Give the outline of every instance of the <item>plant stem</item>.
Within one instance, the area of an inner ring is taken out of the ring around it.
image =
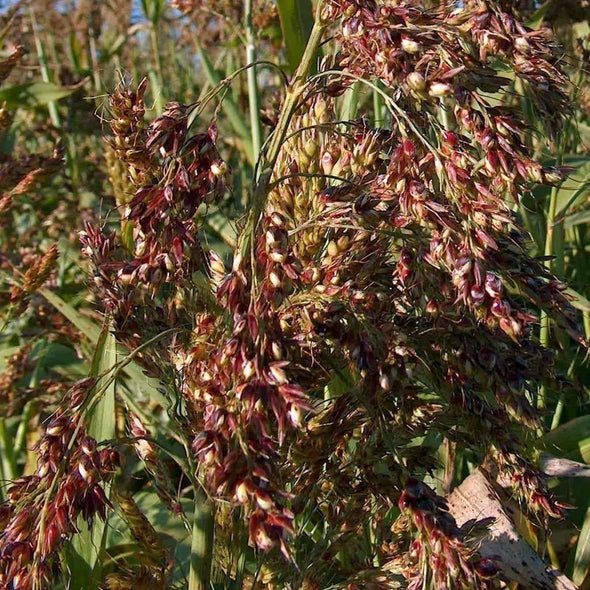
[[[324,30],[324,25],[320,22],[318,17],[315,22],[310,37],[300,64],[294,75],[291,86],[287,93],[283,107],[281,111],[278,123],[271,140],[266,157],[267,161],[267,168],[271,170],[273,169],[281,146],[296,105],[299,98],[305,85],[307,76],[314,60],[322,38]],[[316,13],[319,13],[320,7],[316,7]]]
[[[557,196],[558,191],[557,187],[553,187],[551,193],[549,206],[546,223],[547,223],[545,244],[545,248],[544,252],[545,256],[553,256],[553,250],[554,222],[556,216]],[[550,318],[546,311],[541,312],[540,342],[543,347],[548,347],[550,338]],[[539,391],[537,402],[537,408],[544,408],[546,403],[546,387],[542,386]],[[546,259],[545,264],[550,271],[553,267],[552,260]]]
[[[256,71],[256,67],[250,67],[247,71],[247,76],[250,118],[252,137],[252,149],[255,159],[259,156],[262,145],[262,130],[259,115],[260,105],[258,84]],[[253,64],[256,60],[256,54],[255,37],[252,22],[252,0],[245,0],[245,20],[246,42],[246,58],[247,64]]]
[[[356,116],[358,109],[358,105],[361,86],[358,82],[355,82],[349,90],[344,96],[340,112],[340,118],[344,121],[352,121]]]
[[[14,452],[16,456],[25,450],[27,439],[27,431],[28,425],[36,410],[34,403],[30,401],[25,404],[21,417],[22,416],[16,433],[14,447]]]
[[[100,75],[99,65],[98,60],[98,55],[97,40],[95,36],[95,32],[93,30],[89,36],[89,48],[90,56],[92,64],[92,73],[95,92],[98,94],[102,93],[102,83]]]
[[[545,265],[551,271],[556,271],[556,265],[562,273],[563,271],[563,238],[557,243],[554,236],[563,234],[563,220],[556,221],[558,193],[559,193],[559,186],[553,186],[551,191],[549,204],[546,221],[546,233],[544,253],[546,257],[556,256],[559,261],[558,265],[550,258],[546,258]],[[546,312],[542,310],[541,317],[541,326],[539,336],[541,345],[545,347],[549,347],[550,335],[550,318]],[[537,402],[537,408],[544,408],[546,404],[546,387],[542,386],[539,391]],[[563,158],[564,142],[562,142],[557,159],[557,165],[561,164]],[[558,251],[555,251],[557,245],[559,245]]]
[[[382,126],[385,122],[383,115],[384,109],[385,104],[383,98],[379,92],[373,90],[372,96],[373,100],[374,122],[374,126],[378,128]]]
[[[30,15],[35,44],[40,67],[41,74],[43,82],[47,83],[51,82],[44,46],[40,37],[37,23],[32,5],[29,7]],[[60,131],[62,127],[61,120],[55,100],[48,103],[48,108],[51,120],[54,127]]]
[[[153,83],[155,81],[157,86],[154,90],[155,107],[158,115],[162,114],[163,108],[163,72],[157,28],[155,24],[151,23],[149,29],[150,37],[150,41],[154,58],[155,70],[154,74],[151,78]]]
[[[209,590],[213,549],[214,523],[214,508],[213,504],[207,497],[198,484],[196,484],[192,536],[189,581],[189,590]]]
[[[77,155],[77,151],[74,138],[71,133],[65,133],[57,105],[56,101],[50,101],[47,106],[52,124],[58,131],[62,132],[65,143],[67,159],[73,186],[76,190],[79,184],[79,172]],[[47,62],[45,48],[39,33],[38,26],[32,5],[30,7],[30,17],[41,74],[43,82],[47,83],[51,83],[51,77]]]
[[[14,480],[16,476],[14,451],[13,446],[7,431],[4,418],[0,418],[0,458],[1,462],[0,464],[2,480],[6,482]]]
[[[553,430],[559,426],[561,419],[564,407],[564,395],[563,392],[560,396],[553,415],[550,430]]]

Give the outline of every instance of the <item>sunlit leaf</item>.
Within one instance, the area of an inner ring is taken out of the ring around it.
[[[50,103],[71,95],[76,89],[65,88],[49,82],[36,82],[28,84],[16,85],[0,89],[0,103],[6,102],[7,106],[12,109],[20,107],[32,108]]]
[[[289,66],[291,71],[295,71],[302,57],[313,26],[313,21],[312,6],[310,0],[277,0],[278,7]]]
[[[109,380],[110,372],[115,368],[117,361],[116,341],[106,323],[100,334],[92,364],[91,372],[93,376],[103,376],[96,385],[96,391],[100,393],[100,398],[86,416],[87,432],[99,443],[114,440],[116,432],[115,399],[115,380]],[[91,527],[85,522],[79,523],[80,533],[74,537],[67,553],[67,566],[70,572],[69,586],[70,590],[93,590],[98,587],[101,579],[100,575],[106,540],[106,534],[108,523],[108,511],[107,522],[97,518]],[[103,484],[108,497],[110,486]]]
[[[537,440],[536,445],[539,448],[559,457],[564,457],[577,461],[581,461],[590,464],[590,415],[584,415],[576,418],[558,427]]]
[[[587,576],[590,570],[590,506],[586,513],[584,523],[579,535],[578,541],[576,545],[576,550],[574,559],[573,576],[573,580],[576,584],[581,585]]]

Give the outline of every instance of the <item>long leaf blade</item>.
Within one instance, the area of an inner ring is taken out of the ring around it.
[[[278,0],[278,7],[282,30],[290,69],[294,72],[299,64],[304,53],[314,22],[311,1],[309,0]]]
[[[116,340],[107,323],[100,334],[92,364],[91,373],[94,376],[104,375],[97,384],[97,389],[102,392],[101,398],[92,408],[86,418],[88,434],[94,438],[99,443],[114,439],[116,432],[115,404],[116,384],[115,379],[108,382],[109,374],[117,365]],[[70,590],[95,590],[99,584],[105,547],[108,516],[106,522],[96,519],[91,527],[85,522],[80,525],[80,533],[75,536],[67,553],[67,562],[70,573]],[[105,486],[105,494],[109,495],[109,486]]]
[[[26,84],[11,86],[0,90],[0,103],[5,102],[10,109],[20,107],[33,108],[39,106],[49,104],[72,94],[76,90],[60,87],[50,82],[36,82]]]
[[[585,519],[577,542],[572,576],[574,583],[575,583],[581,586],[590,571],[590,506],[586,513]]]

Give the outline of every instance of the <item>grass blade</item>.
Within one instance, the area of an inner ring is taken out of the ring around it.
[[[195,499],[190,563],[189,584],[189,590],[208,590],[210,587],[210,581],[213,551],[213,544],[214,522],[213,512],[214,508],[213,504],[201,489],[197,488],[195,491]]]
[[[588,508],[582,528],[577,542],[572,577],[575,584],[582,585],[590,570],[590,508]]]
[[[73,324],[89,342],[92,347],[97,347],[101,336],[101,332],[98,326],[91,320],[86,317],[56,294],[47,289],[40,289],[39,293]],[[143,370],[134,360],[125,366],[124,372],[133,384],[139,388],[146,399],[153,403],[166,407],[168,402],[163,395],[157,390],[157,381],[145,375]]]
[[[540,450],[544,450],[556,456],[565,458],[590,464],[590,415],[586,415],[577,417],[549,432],[537,440],[535,444]]]
[[[278,6],[283,36],[286,48],[288,61],[290,69],[293,72],[297,69],[305,50],[314,22],[312,10],[312,6],[310,0],[278,0]]]
[[[99,443],[114,439],[116,434],[115,397],[116,380],[106,383],[108,379],[108,372],[116,367],[117,361],[116,341],[107,323],[100,334],[92,364],[91,373],[94,376],[107,373],[97,384],[98,389],[104,389],[102,396],[87,415],[87,433]],[[91,527],[85,521],[79,524],[80,533],[74,537],[66,553],[66,560],[70,576],[70,590],[95,590],[98,586],[101,578],[102,560],[105,548],[108,518],[106,522],[97,518]],[[105,493],[110,496],[110,486],[105,485]]]

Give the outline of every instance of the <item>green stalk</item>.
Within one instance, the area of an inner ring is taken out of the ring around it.
[[[549,204],[546,221],[546,232],[544,253],[546,258],[545,265],[550,271],[555,272],[558,270],[563,274],[563,219],[557,219],[557,206],[559,186],[553,186],[551,191]],[[541,345],[545,347],[549,347],[550,337],[550,318],[546,312],[542,310],[541,317],[541,324],[539,336]],[[546,404],[546,387],[542,386],[539,391],[537,402],[537,408],[544,408]],[[562,141],[557,159],[557,165],[560,165],[563,159],[563,154],[565,141]],[[550,257],[554,256],[559,260],[558,265]],[[560,240],[556,240],[556,236],[561,236]]]
[[[44,47],[39,34],[38,26],[32,4],[29,9],[36,50],[40,66],[41,74],[43,82],[50,83],[51,79],[47,63],[47,60]],[[53,126],[57,129],[62,130],[62,124],[55,100],[48,103],[48,109]]]
[[[249,101],[250,120],[252,135],[252,149],[255,159],[260,153],[262,145],[262,129],[259,115],[260,107],[259,91],[256,71],[256,67],[250,67],[247,71],[247,77]],[[246,43],[246,60],[247,64],[252,64],[256,62],[256,52],[255,37],[252,22],[252,0],[245,0],[245,21]]]
[[[37,409],[32,401],[30,401],[25,404],[15,437],[14,450],[15,455],[17,456],[25,450],[27,439],[27,431],[28,425],[35,413],[36,409]]]
[[[51,77],[47,62],[45,49],[38,30],[38,26],[32,4],[29,9],[31,22],[40,69],[43,82],[47,83],[51,83]],[[79,182],[79,170],[77,162],[77,152],[74,137],[69,133],[64,133],[67,159],[73,186],[78,188]],[[64,131],[62,121],[58,110],[56,101],[50,101],[47,106],[52,124],[56,129],[62,132]]]
[[[380,93],[374,91],[372,94],[373,100],[374,122],[375,127],[378,128],[382,126],[385,122],[383,115],[384,111],[385,104],[383,98]]]
[[[358,111],[359,95],[360,95],[361,85],[356,81],[345,95],[344,95],[340,111],[340,119],[343,121],[351,121],[355,118]]]
[[[95,90],[98,94],[102,93],[102,82],[100,76],[99,66],[98,61],[98,54],[97,41],[93,30],[89,37],[89,49],[92,66],[93,81]]]
[[[4,482],[13,481],[16,477],[16,467],[13,444],[7,431],[4,418],[0,418],[0,464],[2,480]],[[2,497],[2,489],[0,486],[0,497]]]
[[[553,250],[554,222],[556,214],[557,200],[557,195],[558,191],[557,187],[553,187],[551,192],[546,224],[547,223],[544,255],[551,256],[554,254]],[[550,339],[550,319],[548,314],[544,311],[541,312],[540,342],[543,347],[548,347]],[[546,387],[542,386],[539,391],[537,402],[537,408],[544,408],[546,404]],[[545,264],[549,270],[553,270],[552,260],[546,259]]]
[[[214,526],[214,506],[197,483],[195,486],[195,497],[193,523],[189,579],[189,590],[209,590],[210,586],[211,571],[213,548]]]
[[[155,87],[154,90],[155,108],[158,115],[162,114],[163,108],[163,70],[158,36],[157,31],[157,27],[154,23],[150,23],[150,42],[154,59],[155,71],[149,73],[152,74],[150,78]]]
[[[284,104],[276,128],[271,139],[266,158],[267,162],[266,171],[273,169],[297,103],[302,93],[306,83],[306,80],[318,50],[324,31],[324,25],[318,20],[316,20],[303,56],[299,66],[293,77],[291,88],[287,92]],[[317,14],[321,11],[319,5],[316,9]]]
[[[544,256],[556,256],[556,260],[546,260],[545,264],[550,270],[555,272],[557,267],[562,268],[563,264],[557,260],[563,255],[563,243],[559,244],[556,238],[560,227],[562,228],[563,221],[556,219],[557,207],[557,199],[559,190],[557,186],[553,186],[551,191],[549,207],[547,217],[547,222],[545,248]],[[558,253],[555,251],[557,246],[559,249]]]

